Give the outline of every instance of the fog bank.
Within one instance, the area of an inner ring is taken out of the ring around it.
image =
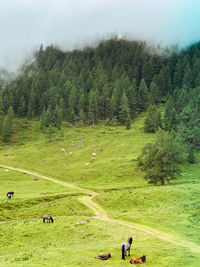
[[[57,45],[65,50],[71,50],[74,48],[93,43],[95,40],[108,37],[112,34],[117,34],[122,37],[125,36],[131,39],[140,39],[145,40],[154,44],[160,44],[166,46],[170,46],[174,44],[184,47],[192,43],[200,40],[199,24],[200,18],[200,1],[196,0],[101,0],[10,0],[0,2],[0,33],[1,37],[0,48],[0,68],[6,68],[14,72],[27,58],[31,56],[34,50],[38,49],[41,43],[45,46],[52,44]]]

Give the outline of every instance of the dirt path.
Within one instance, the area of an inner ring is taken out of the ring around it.
[[[49,177],[44,176],[37,173],[22,169],[9,166],[0,164],[0,167],[12,170],[18,171],[23,173],[32,175],[33,176],[39,177],[39,178],[47,180],[63,186],[77,190],[85,194],[93,196],[97,195],[97,193],[93,191],[88,190],[83,188],[81,188],[73,184],[67,183],[59,180],[53,179]]]
[[[183,247],[188,248],[195,252],[200,253],[200,246],[196,245],[192,243],[191,242],[176,238],[170,235],[160,231],[141,225],[131,222],[127,222],[120,220],[110,218],[102,208],[91,199],[95,196],[83,196],[85,197],[80,197],[79,200],[86,206],[92,210],[95,214],[95,218],[104,221],[106,221],[125,226],[144,232],[164,241],[172,243],[178,246],[182,246]]]
[[[0,167],[8,169],[17,171],[35,176],[45,180],[47,180],[66,187],[74,189],[85,194],[86,194],[86,196],[78,197],[79,201],[93,211],[95,215],[95,218],[102,221],[105,221],[125,226],[144,232],[164,241],[172,243],[178,246],[180,246],[191,249],[192,251],[200,253],[200,246],[194,244],[188,241],[176,238],[170,235],[160,231],[144,226],[130,222],[127,222],[120,220],[113,219],[109,217],[104,209],[99,205],[93,201],[93,198],[99,194],[96,192],[82,188],[70,183],[68,183],[55,179],[45,176],[41,175],[37,173],[22,169],[9,166],[0,164]]]

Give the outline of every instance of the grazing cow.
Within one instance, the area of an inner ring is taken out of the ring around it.
[[[14,192],[8,192],[7,195],[8,199],[12,199],[11,198],[14,194]]]
[[[94,157],[92,157],[90,161],[91,164],[93,161],[96,161],[96,158]]]
[[[146,255],[141,256],[143,257],[136,258],[132,258],[130,261],[131,264],[142,264],[146,262]]]
[[[130,250],[132,242],[132,237],[129,237],[127,241],[128,242],[124,242],[121,244],[122,258],[123,259],[125,260],[125,256],[127,256],[127,250],[129,253],[128,257],[129,255],[130,257]]]
[[[44,224],[46,219],[48,223],[49,221],[49,223],[52,222],[52,224],[54,220],[53,219],[51,215],[44,215],[43,218],[43,222]]]
[[[93,153],[92,156],[96,156],[96,153]]]
[[[111,258],[111,254],[110,253],[106,253],[102,255],[99,255],[96,257],[95,258],[103,260],[108,260],[106,259]]]
[[[61,152],[65,152],[66,151],[65,148],[61,148],[61,150],[60,148]]]

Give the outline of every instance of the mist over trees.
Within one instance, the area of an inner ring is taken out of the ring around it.
[[[138,113],[147,109],[150,103],[156,103],[162,99],[160,98],[164,95],[161,88],[155,81],[163,68],[164,58],[156,54],[149,53],[149,49],[145,42],[136,42],[122,40],[115,38],[110,40],[101,42],[97,48],[86,48],[82,50],[75,50],[71,52],[63,52],[51,45],[45,49],[41,46],[39,50],[35,55],[35,61],[30,65],[25,67],[23,73],[21,74],[2,91],[2,96],[4,105],[2,110],[5,114],[11,105],[16,115],[29,118],[38,117],[42,115],[44,109],[47,110],[49,106],[53,115],[57,109],[62,109],[63,119],[73,124],[81,121],[84,124],[95,124],[102,120],[115,120],[120,124],[126,125],[129,116],[132,120]],[[158,101],[157,93],[161,94]]]
[[[41,119],[41,128],[52,126],[60,128],[63,120],[73,124],[85,125],[89,124],[94,125],[104,119],[107,123],[126,125],[129,130],[131,120],[139,113],[147,110],[150,105],[157,105],[165,103],[165,110],[163,128],[168,131],[175,130],[189,148],[200,148],[200,121],[199,117],[200,107],[200,44],[198,43],[179,53],[166,51],[162,53],[158,50],[148,46],[145,42],[137,41],[130,41],[115,38],[100,42],[96,48],[87,47],[82,50],[75,50],[71,52],[64,52],[55,47],[51,46],[44,49],[42,45],[35,55],[35,61],[23,67],[23,71],[13,80],[8,83],[0,82],[0,113],[6,116],[8,109],[12,106],[15,116]],[[150,131],[156,131],[160,124],[158,117],[158,124],[153,130],[146,126]]]

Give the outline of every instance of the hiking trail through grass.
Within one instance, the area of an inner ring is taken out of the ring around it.
[[[42,179],[47,180],[52,182],[69,188],[74,189],[83,193],[87,195],[85,196],[78,197],[78,200],[87,207],[95,213],[93,214],[95,214],[93,218],[103,221],[105,221],[125,226],[144,232],[153,236],[161,240],[172,243],[178,246],[182,246],[183,247],[188,248],[195,252],[200,253],[200,246],[194,244],[188,241],[178,238],[172,236],[163,232],[141,225],[131,222],[127,222],[120,220],[110,218],[102,207],[93,201],[93,198],[98,195],[98,193],[94,191],[82,188],[73,184],[64,182],[59,180],[55,179],[33,172],[27,170],[9,166],[0,164],[0,167],[25,173]]]

